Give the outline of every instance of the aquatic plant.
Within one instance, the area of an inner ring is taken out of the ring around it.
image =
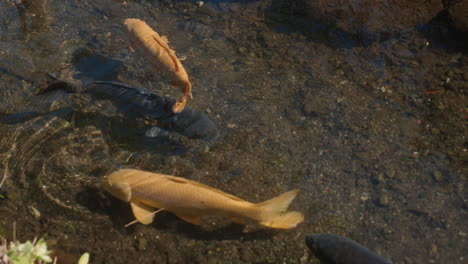
[[[0,264],[38,264],[49,263],[53,262],[53,264],[57,263],[57,257],[52,259],[52,251],[47,249],[46,241],[42,238],[38,240],[35,238],[32,242],[28,240],[24,243],[17,241],[13,241],[8,244],[6,239],[0,236]],[[79,259],[78,264],[88,264],[89,260],[89,253],[85,252]]]
[[[51,251],[47,249],[46,241],[42,238],[38,240],[34,238],[33,242],[29,241],[29,240],[24,243],[17,241],[11,242],[8,246],[6,239],[2,238],[0,248],[0,264],[7,264],[12,263],[12,264],[49,263],[53,261],[50,255]]]

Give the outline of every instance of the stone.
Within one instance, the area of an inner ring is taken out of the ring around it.
[[[443,174],[441,172],[437,171],[436,170],[433,174],[434,179],[438,182],[442,182],[443,180]]]
[[[432,134],[435,135],[439,135],[440,133],[440,129],[436,128],[432,128],[431,131]]]
[[[146,249],[147,247],[148,241],[144,238],[139,238],[137,241],[137,250],[141,251]]]
[[[365,192],[362,192],[360,196],[361,201],[367,201],[370,197],[369,193]]]
[[[381,192],[377,202],[379,206],[384,206],[384,207],[389,205],[389,195],[385,192]]]

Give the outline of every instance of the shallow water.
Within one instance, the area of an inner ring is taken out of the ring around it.
[[[276,12],[269,1],[207,1],[200,7],[191,2],[149,1],[37,1],[26,10],[4,0],[0,2],[0,111],[2,115],[0,126],[0,179],[6,179],[0,190],[0,234],[11,237],[12,222],[16,222],[18,238],[22,240],[44,235],[63,263],[74,262],[82,252],[90,252],[92,263],[205,263],[319,263],[305,247],[304,236],[311,233],[336,233],[356,240],[396,263],[461,263],[468,260],[467,192],[466,97],[468,58],[455,34],[438,20],[382,41],[363,43],[331,28]],[[141,54],[129,52],[123,34],[122,21],[129,16],[142,19],[162,35],[167,35],[190,76],[194,98],[188,106],[206,113],[218,126],[222,135],[214,143],[186,140],[176,147],[145,139],[137,123],[118,114],[111,102],[57,92],[48,96],[34,96],[35,91],[43,84],[45,71],[62,79],[82,82],[116,78],[123,82],[176,98],[179,92],[149,68]],[[252,223],[242,227],[217,218],[206,219],[201,227],[192,226],[168,213],[159,213],[154,224],[123,227],[133,219],[129,207],[105,195],[97,186],[101,178],[120,166],[170,174],[199,181],[253,202],[259,202],[295,188],[302,190],[291,208],[304,212],[306,220],[295,229],[284,231],[267,230]],[[4,118],[10,113],[38,112],[35,116]],[[77,105],[78,112],[70,108],[72,102]]]

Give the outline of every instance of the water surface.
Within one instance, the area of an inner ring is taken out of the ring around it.
[[[0,127],[0,178],[7,177],[0,191],[0,234],[11,237],[12,222],[17,223],[17,236],[21,241],[42,235],[64,263],[74,261],[82,252],[90,252],[93,263],[203,263],[318,263],[305,246],[304,236],[311,233],[336,233],[356,240],[396,263],[461,263],[468,258],[467,194],[466,95],[468,64],[466,53],[455,44],[446,25],[436,20],[425,26],[416,27],[390,39],[367,43],[329,27],[272,10],[270,1],[207,1],[200,7],[190,1],[38,1],[28,7],[4,0],[0,4],[0,110],[2,117]],[[130,17],[140,18],[170,40],[192,81],[194,98],[187,106],[205,113],[218,124],[222,136],[213,143],[187,140],[175,146],[145,139],[137,121],[126,120],[109,101],[58,92],[51,95],[35,96],[35,91],[43,85],[46,71],[79,84],[94,79],[114,79],[176,98],[180,93],[163,78],[152,72],[141,54],[130,52],[123,34],[123,20]],[[133,219],[129,206],[107,196],[96,186],[104,176],[120,166],[176,175],[199,181],[253,202],[260,202],[295,188],[302,190],[291,208],[304,212],[307,220],[295,229],[284,231],[267,230],[252,223],[242,227],[218,218],[208,218],[200,228],[189,224],[168,213],[159,213],[154,224],[123,227]],[[21,116],[7,114],[32,112]],[[41,214],[33,214],[32,206]]]

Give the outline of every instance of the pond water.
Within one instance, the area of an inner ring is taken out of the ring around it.
[[[350,237],[396,263],[462,263],[468,261],[466,105],[466,90],[468,78],[468,58],[462,42],[438,17],[426,25],[407,30],[388,39],[367,43],[331,27],[273,10],[271,1],[209,1],[199,4],[188,1],[35,1],[26,5],[16,1],[0,0],[0,181],[0,234],[11,239],[13,221],[20,241],[42,235],[59,256],[59,263],[74,263],[83,252],[90,252],[93,263],[319,263],[305,245],[304,236],[314,233],[334,233]],[[187,71],[193,86],[193,98],[187,106],[207,114],[218,126],[220,137],[213,142],[186,139],[174,146],[146,138],[138,123],[119,114],[112,103],[77,94],[34,95],[44,83],[46,73],[80,84],[93,79],[106,80],[113,79],[175,98],[181,93],[152,71],[141,54],[130,52],[123,31],[123,19],[132,17],[144,20],[159,33],[168,37]],[[202,182],[252,202],[260,202],[293,189],[301,189],[291,208],[305,213],[305,222],[290,230],[268,230],[253,223],[241,227],[219,218],[207,218],[200,227],[186,223],[169,213],[158,213],[154,224],[146,226],[138,224],[125,228],[125,224],[133,220],[129,206],[108,196],[97,186],[103,177],[120,167],[170,174]]]

